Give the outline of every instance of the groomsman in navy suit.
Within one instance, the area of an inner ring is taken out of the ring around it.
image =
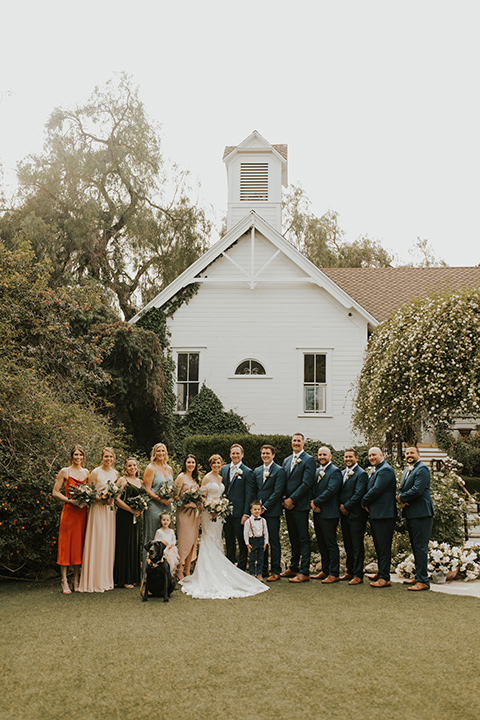
[[[339,502],[339,495],[342,482],[342,473],[332,462],[332,453],[328,447],[321,447],[318,451],[318,458],[320,465],[316,472],[316,483],[313,489],[313,498],[311,502],[314,526],[322,562],[322,571],[318,574],[311,577],[315,579],[321,579],[322,583],[329,584],[339,582],[340,560],[339,549],[337,541],[336,532],[340,515]]]
[[[432,528],[434,512],[430,492],[431,477],[429,468],[420,460],[420,455],[417,447],[412,446],[405,449],[405,457],[409,466],[403,472],[401,483],[397,497],[397,501],[401,507],[405,518],[412,548],[415,559],[415,580],[404,580],[404,583],[410,585],[409,590],[418,591],[429,590],[430,586],[427,567],[428,549]]]
[[[281,567],[281,549],[279,533],[280,525],[280,517],[282,513],[282,501],[286,480],[285,472],[283,468],[274,462],[275,450],[272,445],[266,444],[261,447],[261,456],[263,464],[255,469],[251,480],[247,486],[247,494],[248,506],[255,499],[260,500],[263,507],[262,514],[266,520],[269,536],[270,558],[270,573],[266,582],[273,582],[280,579]],[[264,574],[268,572],[268,546],[264,556]]]
[[[362,505],[369,513],[371,529],[378,562],[378,573],[370,584],[373,588],[383,588],[391,586],[390,578],[391,550],[396,518],[396,478],[393,468],[385,461],[381,449],[377,447],[371,447],[368,455],[370,464],[374,469],[368,480],[367,491],[362,500]]]
[[[346,468],[343,472],[342,486],[340,490],[340,502],[341,524],[344,546],[346,554],[346,572],[339,580],[348,580],[350,585],[357,585],[363,583],[364,549],[364,537],[367,519],[367,513],[361,506],[361,501],[367,490],[368,475],[358,464],[358,457],[356,451],[352,448],[344,450],[344,460]]]
[[[283,503],[285,510],[285,515],[291,546],[291,556],[289,568],[281,574],[281,577],[288,577],[289,581],[297,583],[309,581],[311,545],[308,528],[308,522],[312,489],[315,482],[315,474],[316,466],[313,457],[303,450],[305,440],[303,434],[297,433],[292,436],[292,444],[293,454],[284,459],[283,466],[286,475],[285,498]]]
[[[244,450],[239,444],[233,444],[230,449],[231,463],[223,466],[220,471],[225,489],[225,494],[233,506],[232,514],[227,516],[224,526],[224,531],[226,547],[226,556],[234,565],[237,557],[237,542],[238,544],[238,567],[246,572],[247,564],[247,548],[244,541],[243,532],[243,525],[249,516],[249,506],[246,495],[247,484],[251,482],[252,472],[242,461]]]

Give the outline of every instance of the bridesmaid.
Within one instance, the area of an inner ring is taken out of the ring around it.
[[[116,530],[114,576],[114,585],[131,588],[140,583],[140,569],[141,549],[140,544],[142,539],[141,523],[136,520],[142,515],[141,511],[132,509],[128,504],[128,500],[141,494],[142,486],[139,476],[139,467],[135,458],[131,457],[124,462],[123,475],[117,483],[122,489],[122,493],[115,501],[117,506],[116,519]]]
[[[78,592],[103,592],[114,588],[113,575],[115,540],[115,516],[113,499],[99,499],[98,493],[105,489],[108,482],[116,483],[119,475],[113,468],[115,460],[115,455],[112,447],[105,447],[101,454],[101,465],[93,470],[88,479],[97,489],[97,500],[90,508],[87,525],[83,556],[82,570]]]
[[[145,490],[150,497],[150,501],[148,509],[144,512],[144,545],[148,542],[154,539],[155,534],[159,526],[159,517],[160,513],[171,509],[171,501],[160,498],[157,493],[161,484],[166,481],[173,483],[173,470],[168,464],[168,454],[166,446],[162,443],[157,443],[152,449],[150,462],[145,471],[143,479],[143,483]],[[146,559],[146,551],[144,554],[144,562]]]
[[[198,508],[194,503],[190,503],[185,506],[178,507],[176,516],[179,560],[177,571],[177,575],[178,581],[190,575],[191,562],[196,559],[196,549],[198,537],[200,521],[200,513]],[[176,496],[179,499],[187,489],[199,489],[198,480],[198,472],[197,461],[194,455],[190,454],[185,458],[182,468],[182,471],[175,480]]]
[[[83,447],[75,444],[70,456],[70,465],[61,469],[58,474],[53,488],[52,495],[64,503],[60,521],[58,540],[58,549],[57,562],[60,566],[62,593],[67,594],[72,594],[67,579],[67,571],[69,566],[74,566],[73,584],[74,590],[78,591],[79,579],[79,570],[81,565],[87,519],[87,508],[79,506],[77,502],[69,496],[70,487],[76,487],[86,484],[89,475],[88,470],[84,467],[85,459],[85,452]]]

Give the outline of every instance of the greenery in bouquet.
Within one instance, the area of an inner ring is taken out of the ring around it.
[[[161,483],[156,492],[157,496],[162,499],[167,500],[171,500],[175,494],[175,490],[173,482],[169,481],[170,480],[166,480]]]
[[[143,512],[147,509],[149,504],[147,495],[142,493],[142,494],[132,497],[125,501],[128,506],[133,510]]]
[[[204,502],[204,509],[212,515],[212,521],[216,521],[218,517],[223,520],[232,513],[233,506],[226,497],[222,497]]]
[[[98,492],[98,497],[102,500],[113,500],[121,494],[122,489],[115,483],[114,483],[109,480],[104,488]],[[113,504],[111,508],[113,511]]]
[[[203,498],[200,490],[193,488],[187,490],[177,499],[176,504],[178,508],[180,508],[192,503],[198,506]]]
[[[69,489],[69,494],[70,498],[76,502],[80,506],[90,506],[96,501],[97,497],[96,489],[91,485],[87,483],[79,486],[71,486]]]

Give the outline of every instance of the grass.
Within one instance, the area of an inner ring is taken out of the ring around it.
[[[104,594],[62,596],[58,582],[38,584],[4,583],[0,586],[3,621],[0,718],[8,720],[74,718],[97,720],[125,719],[200,720],[218,717],[227,720],[319,718],[413,720],[441,720],[457,716],[463,720],[478,719],[479,669],[479,599],[435,593],[410,593],[401,585],[384,590],[373,590],[367,584],[353,588],[341,583],[327,587],[313,581],[295,587],[282,579],[261,596],[234,600],[192,600],[176,589],[168,605],[155,598],[142,604],[137,590],[117,589]]]

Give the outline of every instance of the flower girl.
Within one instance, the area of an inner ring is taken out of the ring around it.
[[[171,527],[171,522],[172,518],[171,514],[167,512],[162,512],[159,517],[160,521],[160,527],[157,531],[154,538],[155,541],[159,541],[165,544],[166,548],[164,552],[164,556],[169,564],[172,575],[179,561],[179,555],[176,543],[176,538],[174,530]]]

